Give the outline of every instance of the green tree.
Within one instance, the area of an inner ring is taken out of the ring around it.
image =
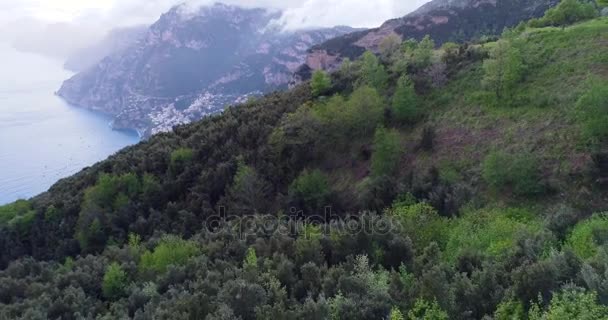
[[[420,114],[420,109],[418,105],[418,101],[414,87],[414,84],[408,76],[404,74],[399,80],[393,98],[392,105],[392,109],[396,119],[403,122],[414,122]]]
[[[256,270],[258,266],[258,258],[255,250],[253,247],[249,247],[246,254],[243,264],[243,268],[251,270]]]
[[[143,273],[150,272],[162,273],[166,271],[169,265],[183,265],[187,260],[201,252],[199,246],[193,241],[189,241],[173,235],[168,235],[163,237],[160,243],[155,247],[153,251],[147,251],[141,256],[139,268]]]
[[[127,284],[127,274],[118,263],[114,262],[108,266],[106,272],[103,277],[102,290],[104,297],[110,300],[115,300],[121,297],[124,293],[124,289]]]
[[[403,313],[397,307],[393,307],[391,310],[389,317],[389,320],[405,320]]]
[[[322,70],[318,70],[314,72],[310,83],[313,96],[317,97],[323,95],[328,92],[331,87],[331,79],[327,73]]]
[[[434,42],[429,35],[426,35],[417,45],[416,49],[413,51],[412,58],[412,64],[419,69],[423,69],[431,65],[432,61],[433,53],[435,46]]]
[[[345,119],[349,125],[351,136],[370,136],[378,125],[380,125],[384,118],[384,103],[383,99],[379,94],[377,90],[373,88],[364,86],[355,90],[350,97],[347,102],[345,113],[344,112]]]
[[[578,117],[582,124],[583,135],[588,142],[593,145],[600,145],[607,141],[608,141],[608,81],[593,79],[592,81],[591,88],[581,97],[577,103],[577,108]]]
[[[400,50],[401,50],[401,46],[402,40],[400,36],[396,34],[391,34],[383,39],[379,47],[380,55],[383,60],[387,62],[392,63],[397,56]]]
[[[432,303],[420,299],[416,301],[416,302],[413,308],[408,312],[408,316],[409,320],[448,320],[448,314],[440,308],[440,307],[436,300]]]
[[[547,26],[566,26],[581,21],[593,18],[597,16],[597,11],[591,3],[584,3],[578,0],[563,0],[555,7],[550,9],[545,13],[544,17],[540,19],[541,24]]]
[[[359,78],[357,82],[358,87],[364,86],[368,86],[376,89],[381,92],[386,89],[388,82],[388,74],[383,66],[380,62],[376,55],[370,51],[368,51],[363,54],[361,62],[361,68],[359,74]]]
[[[516,86],[522,79],[525,71],[525,67],[522,56],[519,50],[512,46],[510,42],[504,40],[500,40],[490,54],[490,59],[485,60],[483,66],[485,72],[483,80],[484,86],[494,94],[499,103],[510,103],[510,101],[504,101],[504,97],[511,97]]]
[[[187,148],[178,148],[171,153],[170,158],[170,163],[169,168],[171,173],[178,174],[182,172],[194,157],[194,150]]]
[[[264,212],[267,206],[267,197],[270,192],[270,188],[269,184],[262,180],[255,170],[251,167],[246,165],[242,159],[239,159],[238,164],[237,171],[234,177],[233,182],[228,192],[232,205],[236,207],[236,209],[244,213]]]
[[[519,301],[513,300],[503,302],[499,304],[494,314],[494,320],[518,320],[525,319],[525,313],[523,305]]]
[[[330,187],[327,177],[319,170],[304,170],[292,183],[289,189],[289,195],[292,203],[313,213],[328,204],[330,193]]]
[[[598,303],[596,293],[590,293],[586,292],[582,289],[576,288],[566,288],[560,292],[556,293],[551,300],[550,306],[547,311],[541,313],[541,308],[537,305],[532,306],[528,319],[533,320],[569,320],[573,319],[582,320],[608,319],[608,307]]]
[[[394,174],[398,166],[402,148],[398,131],[379,127],[376,131],[374,139],[374,149],[371,161],[372,175],[376,177]]]

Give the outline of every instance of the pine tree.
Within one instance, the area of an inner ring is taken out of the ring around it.
[[[108,268],[103,278],[102,289],[103,295],[108,299],[117,299],[124,293],[124,289],[126,285],[127,277],[126,273],[118,263],[114,262]]]
[[[331,87],[331,80],[327,73],[322,70],[316,70],[313,74],[311,81],[311,88],[313,96],[317,97],[322,95],[326,93]]]
[[[395,117],[398,121],[405,122],[414,122],[418,117],[420,112],[417,103],[417,99],[413,83],[407,75],[403,75],[399,80],[397,86],[394,96],[393,95],[392,107]]]
[[[376,177],[393,174],[397,168],[401,150],[399,133],[395,130],[389,130],[382,127],[379,127],[376,131],[374,139],[374,152],[372,156],[372,174]]]

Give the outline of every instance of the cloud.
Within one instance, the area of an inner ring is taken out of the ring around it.
[[[386,20],[402,16],[422,5],[428,0],[337,0],[223,0],[224,3],[248,7],[257,7],[278,9],[284,12],[280,23],[289,29],[295,29],[315,27],[328,27],[338,25],[347,25],[357,27],[376,27]],[[75,21],[91,23],[97,21],[100,25],[111,26],[151,23],[157,19],[162,13],[167,11],[176,4],[185,3],[191,7],[196,7],[213,4],[216,0],[96,0],[102,2],[111,3],[106,11],[99,8],[87,9],[86,5],[91,5],[92,0],[84,1],[85,6],[74,19]],[[75,5],[74,0],[53,0]]]
[[[34,51],[61,57],[84,47],[88,47],[101,40],[104,34],[113,28],[154,23],[161,14],[178,4],[183,4],[192,9],[218,2],[250,8],[254,7],[280,10],[283,14],[276,22],[286,30],[343,25],[355,27],[375,27],[381,25],[385,20],[402,16],[422,5],[429,0],[250,0],[51,0],[0,0],[0,41],[18,41],[21,47]]]

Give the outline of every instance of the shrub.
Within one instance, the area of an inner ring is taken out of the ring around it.
[[[115,300],[121,297],[124,293],[124,289],[126,286],[127,277],[126,273],[118,263],[115,262],[108,266],[107,270],[103,277],[102,290],[104,297],[111,300]]]
[[[472,251],[495,257],[504,257],[510,253],[515,247],[518,237],[521,232],[535,233],[542,229],[540,222],[535,220],[532,214],[525,210],[519,209],[484,209],[477,211],[467,212],[460,219],[456,220],[449,232],[449,240],[446,247],[446,257],[449,261],[453,261],[459,256],[461,252]]]
[[[528,196],[540,194],[545,190],[541,182],[540,170],[536,159],[531,155],[526,153],[517,155],[513,155],[502,152],[493,152],[487,156],[483,164],[483,179],[492,187],[502,191],[511,190],[515,195],[522,196]]]
[[[371,161],[372,175],[376,177],[386,175],[390,175],[394,174],[398,166],[402,148],[400,140],[399,132],[393,129],[386,129],[381,127],[376,130],[374,141],[374,150]]]
[[[400,222],[404,229],[405,234],[411,238],[415,247],[420,249],[425,248],[431,243],[436,242],[442,249],[445,245],[447,240],[449,229],[449,221],[447,218],[440,216],[436,209],[426,203],[419,203],[414,205],[404,206],[398,204],[389,210],[389,214],[396,218]]]
[[[327,73],[322,70],[318,70],[314,72],[310,83],[313,96],[317,97],[322,95],[326,93],[331,87],[331,78],[327,74]]]
[[[582,125],[583,134],[587,141],[592,144],[599,144],[608,141],[608,82],[599,80],[593,80],[590,90],[581,97],[577,103],[577,113]]]
[[[141,258],[139,268],[144,273],[149,272],[162,273],[166,271],[169,265],[183,265],[187,260],[196,255],[200,252],[199,246],[195,242],[182,239],[176,236],[168,235],[163,238],[153,251],[146,251]]]
[[[576,225],[566,240],[566,246],[570,247],[576,255],[583,259],[588,259],[593,257],[597,254],[599,247],[603,246],[608,244],[608,214],[598,214],[587,220],[581,222]]]

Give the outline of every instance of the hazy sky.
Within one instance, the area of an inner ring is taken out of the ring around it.
[[[214,0],[65,0],[0,0],[0,22],[7,22],[18,19],[27,18],[49,21],[74,22],[80,24],[93,24],[106,27],[110,27],[154,22],[160,14],[166,11],[172,6],[179,3],[188,2],[197,4],[208,4],[219,1]],[[347,25],[359,27],[374,27],[391,18],[401,16],[417,8],[429,0],[227,0],[222,2],[236,4],[244,6],[267,7],[282,9],[284,13],[283,21],[288,28],[294,28],[320,26]]]

